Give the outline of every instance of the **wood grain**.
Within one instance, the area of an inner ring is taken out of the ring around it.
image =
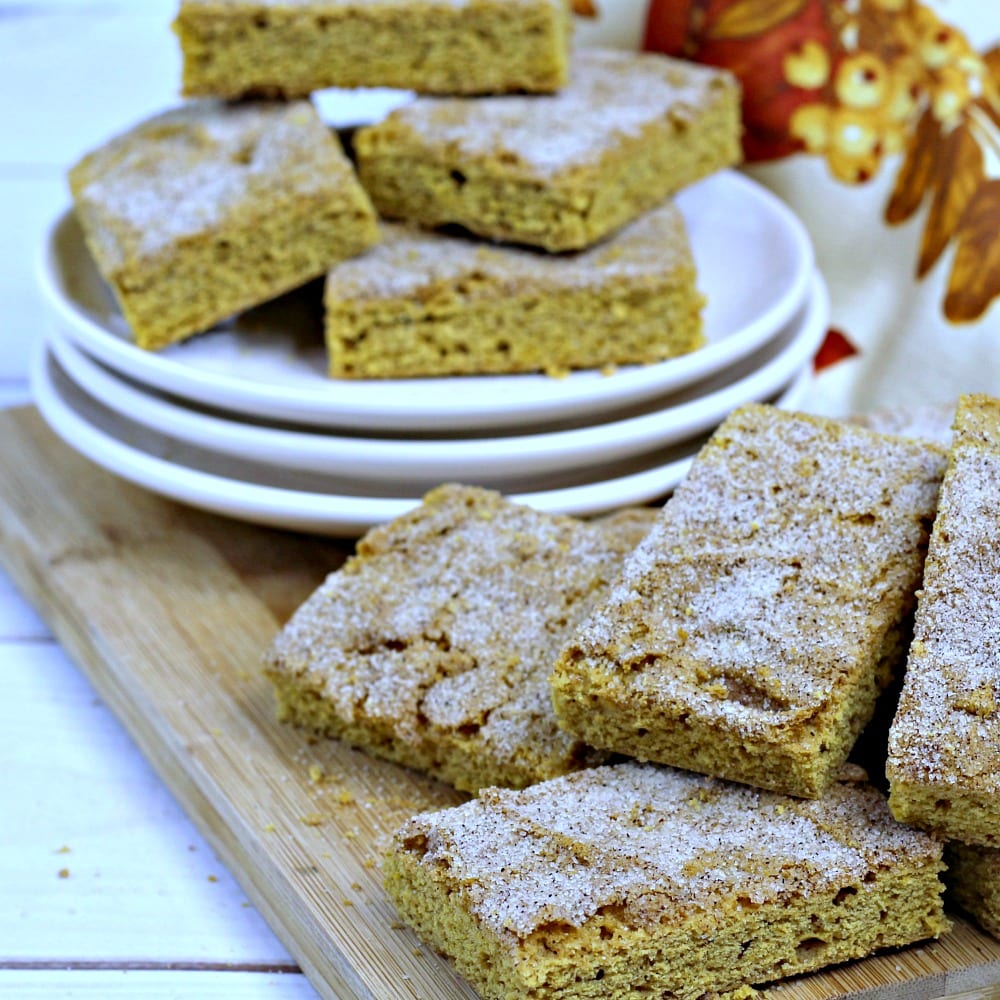
[[[129,486],[73,453],[54,437],[31,408],[0,413],[0,559],[110,706],[324,997],[352,1000],[418,997],[454,1000],[476,996],[443,959],[427,950],[399,923],[379,884],[378,859],[391,832],[413,811],[458,803],[460,794],[413,773],[330,741],[315,741],[275,721],[273,696],[260,670],[261,655],[286,617],[347,554],[342,543],[262,529],[197,512]],[[957,916],[953,932],[935,943],[876,957],[772,987],[766,995],[794,1000],[820,1000],[864,994],[878,1000],[939,996],[977,990],[976,996],[1000,996],[1000,944]]]

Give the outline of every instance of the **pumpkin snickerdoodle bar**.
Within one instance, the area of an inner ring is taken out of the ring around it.
[[[277,637],[267,658],[266,672],[276,687],[280,718],[347,741],[370,752],[423,771],[466,791],[494,784],[521,786],[595,762],[602,757],[557,727],[549,699],[548,676],[558,650],[572,628],[604,592],[622,560],[648,528],[655,512],[636,509],[589,521],[540,512],[479,488],[445,485],[429,493],[419,507],[361,538],[354,556],[307,600]]]
[[[1000,399],[981,394],[961,397],[954,419],[951,451],[929,547],[902,693],[890,731],[887,776],[890,782],[890,804],[897,817],[951,839],[1000,849],[1000,509]]]
[[[696,270],[681,212],[669,200],[595,247],[570,255],[550,255],[520,248],[483,244],[467,239],[387,223],[380,244],[359,257],[337,265],[328,273],[326,287],[326,334],[330,373],[334,377],[373,378],[544,371],[557,375],[568,370],[656,362],[694,350],[702,344],[702,297],[696,286]]]
[[[433,226],[457,224],[480,236],[560,251],[588,247],[689,183],[740,160],[739,85],[728,72],[651,54],[584,48],[573,54],[569,84],[554,95],[501,96],[476,99],[419,98],[356,134],[354,143],[361,179],[382,216]]]
[[[174,25],[183,57],[183,93],[188,96],[295,98],[324,88],[389,87],[441,94],[484,94],[516,91],[552,92],[566,83],[572,25],[568,0],[182,0]]]
[[[138,346],[154,350],[208,329],[225,318],[320,276],[337,261],[361,252],[379,238],[374,211],[339,143],[310,103],[229,105],[212,101],[195,101],[148,119],[85,156],[68,175],[76,213],[101,275],[111,285]]]
[[[696,458],[687,477],[664,506],[656,524],[629,559],[612,590],[580,627],[561,655],[552,678],[555,711],[565,730],[594,746],[802,796],[820,797],[839,770],[906,651],[907,629],[945,460],[943,449],[929,443],[892,437],[835,421],[753,404],[731,413]]]
[[[951,840],[946,846],[945,855],[947,870],[945,879],[947,887],[946,901],[952,900],[973,917],[980,926],[994,937],[1000,940],[1000,849],[967,844]]]
[[[718,996],[753,996],[748,984],[760,984],[939,935],[948,927],[941,905],[941,844],[928,835],[894,821],[881,794],[861,780],[861,769],[848,768],[820,800],[803,800],[655,765],[626,762],[556,778],[520,791],[488,789],[464,805],[414,817],[397,832],[384,866],[386,888],[403,919],[426,941],[452,958],[457,968],[487,1000],[557,997],[561,1000],[619,1000],[639,994],[681,1000]]]

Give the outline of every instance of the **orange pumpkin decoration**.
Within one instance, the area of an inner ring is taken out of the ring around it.
[[[690,59],[732,70],[743,86],[744,154],[749,161],[777,158],[805,148],[802,140],[791,134],[791,117],[799,107],[816,102],[819,92],[826,84],[826,74],[816,74],[814,86],[806,68],[796,76],[787,69],[814,54],[832,53],[835,38],[823,0],[652,0],[648,11],[644,43],[646,49]]]

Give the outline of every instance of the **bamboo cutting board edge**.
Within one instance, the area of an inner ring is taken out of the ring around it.
[[[250,651],[259,652],[282,618],[322,578],[323,560],[299,575],[284,562],[284,548],[306,553],[308,545],[330,546],[200,514],[128,486],[72,453],[47,430],[33,409],[0,413],[0,560],[92,682],[323,996],[340,1000],[381,1000],[389,996],[468,998],[476,996],[444,960],[422,951],[412,934],[395,926],[391,907],[381,893],[371,859],[357,845],[384,836],[412,810],[458,802],[459,796],[411,773],[339,746],[316,745],[275,722],[268,691],[248,683],[234,684],[232,671]],[[863,996],[878,1000],[911,1000],[978,989],[1000,997],[1000,944],[959,918],[954,932],[938,941],[773,986],[766,996],[805,1000]],[[238,610],[251,636],[219,638],[219,662],[213,665],[211,643],[197,623],[170,620],[161,635],[155,615],[158,590],[178,580],[142,582],[143,570],[169,568],[192,594],[180,603],[205,617]],[[192,705],[163,695],[161,672],[171,681],[191,681],[191,669],[205,685],[193,707],[207,706],[209,731],[187,725]],[[126,615],[135,602],[154,601],[152,624],[115,631],[113,602],[121,601]],[[241,770],[249,765],[280,767],[281,775],[264,808],[253,797],[262,790],[256,773]],[[308,777],[317,766],[343,778],[338,800],[327,799]],[[197,666],[165,662],[164,651],[206,656]],[[369,814],[330,802],[376,801]],[[272,553],[261,570],[254,560],[264,549]],[[358,888],[357,900],[334,899]],[[306,824],[301,809],[318,809]],[[126,581],[136,593],[115,592]],[[343,556],[332,552],[330,566]]]
[[[228,522],[169,504],[125,485],[63,448],[31,413],[0,414],[0,439],[6,442],[0,460],[0,559],[110,707],[323,996],[339,999],[377,1000],[390,995],[466,1000],[476,995],[447,968],[445,977],[412,934],[395,926],[390,904],[379,894],[372,905],[331,914],[331,903],[316,886],[323,878],[337,882],[345,903],[353,885],[363,884],[369,898],[376,897],[377,873],[332,840],[349,828],[303,826],[298,819],[319,804],[311,793],[286,796],[257,823],[244,800],[242,813],[235,805],[232,781],[239,781],[241,758],[251,759],[260,736],[274,735],[283,761],[278,791],[301,791],[306,764],[289,766],[309,741],[275,722],[270,692],[262,678],[255,678],[264,691],[250,726],[237,710],[178,736],[178,720],[166,718],[167,705],[147,696],[164,662],[145,672],[122,660],[109,620],[118,614],[108,601],[100,611],[105,619],[96,622],[102,575],[133,544],[156,546],[157,527],[145,535],[128,521],[128,505],[138,500],[142,509],[133,520],[144,521],[164,509],[173,534],[162,548],[176,550],[190,518],[209,534],[229,530]],[[357,769],[374,788],[401,778],[413,785],[415,808],[458,802],[458,793],[332,744],[324,764]],[[250,601],[260,618],[257,638],[250,643],[254,666],[278,624],[268,609]],[[223,747],[230,757],[220,779],[217,761],[204,759],[221,741],[227,721],[243,731],[239,747]],[[39,449],[56,448],[67,467],[61,489],[56,489]],[[74,513],[78,507],[103,503],[110,505],[90,522]],[[274,536],[265,530],[233,524],[233,531],[261,541]],[[19,452],[29,473],[3,463]],[[251,776],[243,779],[255,794],[268,787]],[[81,539],[74,518],[94,532]],[[223,569],[219,574],[225,586],[239,585]],[[197,702],[212,701],[211,688],[201,691]],[[188,537],[186,547],[201,547],[201,540]],[[215,701],[237,701],[229,691]],[[124,588],[133,590],[142,582],[133,578]],[[354,954],[345,953],[344,944],[354,944]],[[396,826],[408,814],[397,811]],[[399,939],[381,942],[380,933]],[[89,600],[90,617],[80,611]],[[10,434],[11,419],[20,429]],[[358,960],[367,949],[367,964]]]

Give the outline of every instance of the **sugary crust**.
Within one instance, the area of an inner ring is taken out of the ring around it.
[[[384,121],[359,131],[354,139],[360,176],[382,215],[432,226],[457,222],[478,235],[560,251],[587,247],[699,177],[740,161],[739,87],[730,73],[656,55],[583,48],[574,54],[569,85],[552,96],[447,99],[421,98],[393,112]]]
[[[385,757],[425,771],[460,788],[472,791],[489,784],[523,785],[594,762],[600,758],[557,727],[552,713],[547,678],[556,654],[569,631],[605,591],[620,562],[644,534],[653,515],[636,514],[591,522],[542,513],[511,503],[492,491],[445,485],[430,493],[418,509],[370,533],[358,543],[356,555],[326,581],[283,628],[268,657],[267,670],[277,689],[280,713],[285,719],[349,741]]]
[[[326,87],[393,87],[434,94],[489,94],[511,92],[551,92],[566,84],[572,24],[567,0],[183,0],[174,26],[183,54],[183,89],[186,96],[299,98]]]
[[[414,817],[397,833],[385,866],[386,888],[404,919],[435,947],[452,956],[459,971],[487,998],[624,998],[640,991],[654,996],[692,998],[761,983],[938,934],[947,928],[941,905],[941,845],[928,836],[894,822],[880,793],[847,774],[820,801],[798,800],[671,769],[629,762],[568,775],[519,792],[490,789],[463,806]]]
[[[549,255],[390,224],[384,225],[382,242],[360,257],[338,265],[328,273],[326,288],[326,332],[331,374],[338,377],[402,377],[493,372],[552,371],[658,361],[692,350],[703,344],[701,316],[703,300],[696,286],[696,270],[681,212],[667,201],[596,247],[571,255]]]
[[[887,773],[890,781],[890,804],[898,817],[949,838],[1000,848],[1000,619],[1000,520],[996,514],[1000,487],[1000,399],[972,394],[961,398],[954,422],[954,441],[929,548],[903,689],[890,733]]]
[[[465,294],[468,301],[508,297],[528,291],[539,295],[568,290],[660,284],[665,273],[695,268],[683,216],[673,202],[665,202],[602,244],[576,254],[548,255],[521,248],[503,246],[387,223],[383,242],[362,257],[339,264],[329,277],[335,296],[346,303],[418,298],[428,302],[442,289],[469,281]]]
[[[360,252],[379,238],[373,209],[339,143],[309,103],[228,105],[204,101],[186,104],[143,122],[84,157],[68,174],[76,212],[99,269],[115,291],[140,346],[157,347],[206,328],[237,311],[259,303],[325,272],[334,262]]]
[[[562,652],[552,678],[554,705],[562,726],[591,745],[803,796],[820,796],[841,766],[905,650],[906,632],[945,459],[938,447],[756,404],[734,411],[697,457],[688,476],[664,507],[658,523],[626,563],[622,577]]]

